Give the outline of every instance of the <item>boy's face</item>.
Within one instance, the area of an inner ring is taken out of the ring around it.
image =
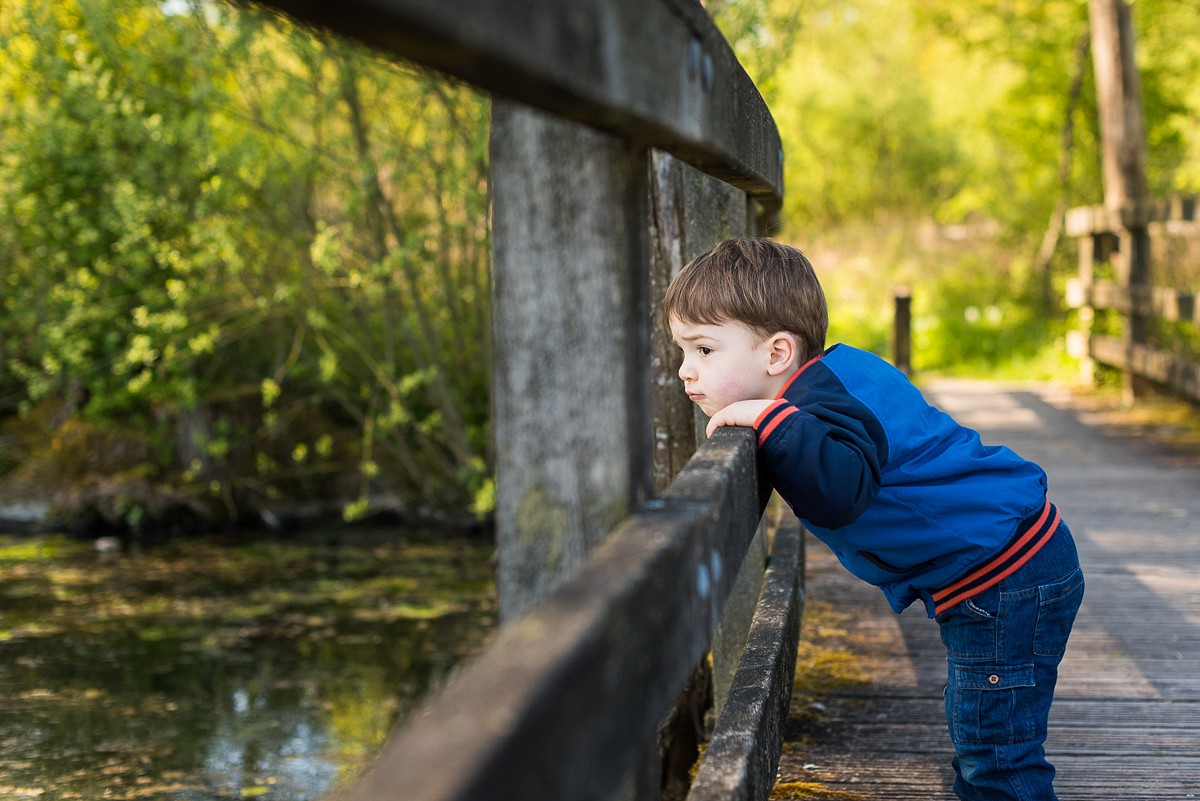
[[[669,321],[673,340],[682,351],[682,362],[678,372],[688,397],[710,416],[735,401],[757,399],[773,399],[778,389],[767,370],[771,360],[771,341],[739,323],[731,322],[719,324],[693,324],[672,316]]]

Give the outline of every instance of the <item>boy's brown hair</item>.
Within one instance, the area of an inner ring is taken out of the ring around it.
[[[824,352],[828,323],[828,314],[824,294],[811,264],[799,250],[768,238],[735,238],[722,241],[687,264],[673,279],[664,297],[664,316],[668,321],[672,317],[694,324],[740,323],[764,337],[783,331],[795,336],[804,362]]]

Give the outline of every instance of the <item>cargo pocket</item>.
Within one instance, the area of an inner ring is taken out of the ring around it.
[[[1034,738],[1035,724],[1027,703],[1022,702],[1022,696],[1035,686],[1033,664],[1015,666],[951,665],[951,691],[946,694],[947,714],[954,743],[1000,745],[1025,741]]]

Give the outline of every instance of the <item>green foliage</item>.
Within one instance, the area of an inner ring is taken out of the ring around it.
[[[896,1],[890,0],[722,0],[708,6],[773,111],[784,140],[787,226],[828,226],[891,218],[957,223],[976,216],[999,221],[1011,237],[1037,239],[1062,191],[1059,174],[1065,124],[1073,124],[1069,202],[1094,203],[1101,197],[1097,121],[1090,57],[1077,46],[1089,36],[1088,4],[1079,0],[987,0],[969,5],[949,0]],[[1196,191],[1197,116],[1200,94],[1193,79],[1200,67],[1200,7],[1175,0],[1140,0],[1132,5],[1145,100],[1151,193]],[[1080,95],[1073,99],[1070,85],[1077,74],[1082,80]]]
[[[781,236],[810,251],[830,297],[833,337],[879,350],[890,334],[890,302],[895,286],[912,285],[917,326],[914,358],[918,367],[995,372],[1023,357],[1028,373],[1061,371],[1061,276],[1074,271],[1074,247],[1054,228],[1057,211],[1068,206],[1099,203],[1103,197],[1093,70],[1088,49],[1088,4],[1079,0],[991,0],[965,4],[954,0],[724,0],[708,5],[774,113],[784,142],[786,198]],[[1200,6],[1175,0],[1140,0],[1132,5],[1149,145],[1149,186],[1153,195],[1200,192],[1199,91],[1194,77],[1200,70]],[[963,247],[947,251],[925,234],[933,227],[966,239]],[[1055,248],[1047,264],[1039,250],[1046,235]]]
[[[359,498],[348,510],[361,515],[380,497],[460,511],[476,505],[487,475],[488,251],[487,99],[262,12],[201,0],[186,6],[143,0],[20,0],[0,8],[0,37],[9,43],[0,60],[0,304],[0,416],[28,412],[54,398],[98,426],[135,426],[162,448],[154,480],[208,498],[217,513],[233,516],[270,498]]]
[[[783,139],[785,158],[785,217],[790,224],[823,225],[908,215],[914,210],[928,208],[954,192],[959,173],[960,147],[951,126],[938,119],[931,79],[937,62],[920,39],[908,4],[875,0],[859,3],[824,0],[803,3],[763,1],[719,4],[713,11],[773,111]]]
[[[1062,378],[1078,372],[1065,353],[1064,337],[1067,324],[1066,316],[1046,311],[1043,278],[1011,243],[998,236],[994,226],[948,227],[929,224],[917,230],[898,222],[889,226],[865,225],[812,232],[806,250],[824,287],[830,310],[830,342],[845,342],[891,358],[895,293],[904,288],[911,296],[913,362],[916,372],[997,377],[1028,380]],[[1066,290],[1057,278],[1051,290],[1051,302]]]
[[[25,384],[30,399],[65,393],[93,395],[99,407],[129,411],[165,356],[155,340],[187,323],[170,296],[172,286],[194,266],[187,233],[199,196],[191,168],[211,146],[197,92],[183,90],[192,84],[191,66],[183,58],[166,59],[167,50],[144,50],[133,45],[151,22],[144,10],[127,3],[101,9],[83,2],[78,6],[29,4],[15,34],[27,47],[28,59],[9,59],[2,77],[13,103],[6,117],[0,213],[7,235],[6,338],[25,339],[27,345],[7,357],[5,368]],[[158,386],[173,394],[187,390],[172,383],[189,377],[168,371]],[[168,27],[159,33],[170,51],[188,52]],[[133,81],[152,80],[152,92],[133,85]]]
[[[960,263],[968,269],[947,272],[915,296],[913,346],[917,370],[972,375],[990,375],[1031,380],[1057,377],[1063,374],[1064,360],[1044,352],[1050,344],[1056,353],[1062,350],[1056,343],[1063,335],[1063,324],[1046,316],[1041,307],[1037,284],[1018,261],[1005,272],[965,257]]]
[[[1200,48],[1197,44],[1197,33],[1200,29],[1200,5],[1174,0],[1137,0],[1132,6],[1145,105],[1146,109],[1150,190],[1152,194],[1200,194],[1200,137],[1197,130],[1197,118],[1200,113],[1200,87],[1195,78],[1200,72]]]

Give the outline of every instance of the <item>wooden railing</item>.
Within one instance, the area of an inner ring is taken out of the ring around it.
[[[388,744],[376,765],[347,797],[364,801],[446,799],[608,799],[621,790],[698,661],[704,656],[736,579],[729,566],[738,565],[754,538],[759,516],[749,438],[728,431],[700,451],[664,498],[622,524],[572,578],[560,584],[526,614],[502,627],[495,642]],[[787,708],[798,637],[799,609],[799,537],[796,528],[779,529],[745,654],[725,695],[737,714],[722,714],[689,799],[765,798],[773,784],[779,741],[778,725]]]
[[[1068,305],[1080,310],[1081,329],[1076,335],[1071,349],[1074,355],[1120,369],[1127,378],[1127,394],[1132,396],[1133,381],[1142,378],[1169,388],[1192,399],[1200,400],[1200,365],[1192,355],[1153,345],[1151,332],[1156,323],[1200,323],[1193,291],[1153,285],[1150,241],[1157,228],[1196,223],[1196,201],[1193,197],[1140,204],[1114,210],[1102,206],[1071,209],[1067,219],[1067,233],[1080,239],[1079,277],[1068,285]],[[1092,332],[1096,311],[1113,310],[1123,318],[1121,337]],[[1098,277],[1102,271],[1111,271],[1113,277]]]
[[[761,799],[773,785],[795,663],[802,594],[802,540],[796,523],[766,531],[752,432],[726,428],[696,449],[702,429],[675,376],[677,357],[658,312],[661,293],[679,267],[719,238],[769,232],[782,199],[782,154],[778,133],[762,98],[701,6],[691,0],[267,0],[268,5],[480,87],[492,96],[491,176],[494,259],[492,395],[497,491],[496,526],[501,627],[492,644],[395,733],[348,799],[428,801],[657,799],[666,795],[696,799]],[[711,738],[690,789],[681,789],[679,743],[700,733]],[[712,687],[716,720],[711,732],[695,732],[697,684]]]

